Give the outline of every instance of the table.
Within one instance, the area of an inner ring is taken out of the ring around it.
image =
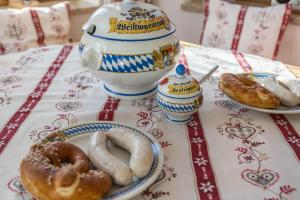
[[[287,64],[284,64],[286,68],[287,67],[289,71],[293,73],[296,77],[300,78],[300,66],[298,66]],[[181,41],[181,44],[186,47],[202,48],[201,47],[200,45],[187,42]]]
[[[105,95],[101,86],[102,81],[97,79],[89,70],[81,67],[79,63],[78,47],[72,45],[43,47],[0,57],[0,126],[0,187],[1,199],[10,200],[32,200],[30,196],[20,184],[18,176],[18,168],[21,160],[28,151],[30,146],[51,132],[85,121],[92,121],[99,120],[119,122],[151,134],[159,141],[165,153],[165,163],[160,178],[150,187],[135,199],[138,200],[165,199],[180,200],[184,199],[195,200],[239,199],[248,200],[258,199],[267,200],[295,200],[300,199],[300,172],[299,168],[300,150],[300,115],[271,115],[248,110],[229,101],[217,87],[218,76],[225,72],[271,72],[288,76],[294,76],[283,64],[251,55],[217,49],[207,48],[184,43],[179,62],[187,66],[192,75],[199,78],[217,63],[220,67],[211,79],[203,84],[204,94],[204,103],[198,112],[193,115],[192,121],[185,125],[179,125],[167,123],[154,98],[150,98],[142,100],[126,101],[112,98]]]

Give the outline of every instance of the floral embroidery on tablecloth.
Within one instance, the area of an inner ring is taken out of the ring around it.
[[[48,135],[48,134],[59,130],[60,129],[70,126],[78,122],[79,121],[78,117],[78,113],[82,113],[83,102],[80,101],[81,98],[86,96],[86,90],[93,88],[95,83],[96,83],[96,79],[94,75],[89,71],[84,70],[69,77],[65,79],[65,83],[70,87],[65,87],[65,92],[61,98],[61,101],[57,102],[54,107],[58,112],[55,119],[50,123],[38,128],[32,130],[29,136],[30,140],[36,142]]]
[[[79,99],[85,96],[85,95],[84,91],[89,88],[93,87],[96,81],[94,80],[96,80],[95,76],[88,71],[84,71],[67,78],[66,77],[66,82],[71,85],[74,86],[69,89],[68,89],[63,98],[64,99]]]
[[[241,177],[244,181],[265,191],[268,191],[273,197],[266,198],[263,200],[289,200],[288,195],[297,189],[287,184],[279,187],[279,192],[276,191],[275,187],[280,178],[280,174],[273,170],[264,168],[264,162],[271,158],[266,153],[262,152],[260,147],[266,144],[265,141],[258,139],[260,134],[265,134],[266,130],[260,125],[258,125],[256,121],[248,115],[249,109],[243,108],[236,104],[224,98],[224,95],[219,95],[222,93],[219,89],[215,89],[215,105],[226,110],[227,119],[224,123],[220,124],[216,127],[217,132],[231,140],[236,140],[240,142],[240,145],[233,150],[237,153],[238,164],[246,166],[241,172]]]
[[[142,110],[137,113],[138,119],[136,123],[137,128],[138,127],[142,127],[147,129],[147,132],[154,136],[157,139],[162,139],[163,135],[164,135],[162,130],[156,127],[156,123],[160,121],[161,121],[160,111],[161,111],[157,103],[155,98],[148,98],[150,99],[136,100],[132,101],[131,104],[132,106],[146,109],[147,110]],[[163,148],[167,147],[171,145],[168,141],[160,141],[160,143]]]
[[[67,112],[65,113],[63,113],[57,114],[57,118],[50,123],[52,124],[48,124],[36,129],[32,130],[29,135],[30,140],[31,140],[35,143],[37,142],[48,135],[49,134],[59,130],[59,129],[67,127],[78,122],[78,118],[74,114]]]
[[[21,78],[20,74],[24,73],[27,68],[34,64],[40,63],[42,62],[44,58],[42,57],[40,53],[46,50],[39,49],[34,51],[30,51],[24,55],[19,58],[4,74],[4,76],[0,76],[0,106],[5,106],[10,104],[12,100],[11,94],[13,94],[14,90],[23,86],[21,82],[22,78]]]
[[[169,182],[173,180],[177,175],[174,171],[174,167],[169,167],[165,164],[164,163],[163,168],[156,181],[152,184],[145,190],[141,193],[140,197],[144,200],[153,200],[158,199],[165,196],[170,196],[170,192],[158,190],[156,190],[158,186],[166,182]],[[35,200],[26,190],[22,185],[21,181],[19,176],[13,178],[9,181],[7,185],[10,190],[17,194],[17,198],[21,200]]]
[[[29,136],[32,141],[36,142],[43,138],[50,133],[56,131],[73,123],[78,121],[78,117],[76,116],[76,112],[83,106],[82,102],[76,101],[62,101],[56,103],[55,107],[60,113],[56,115],[58,116],[50,125],[46,125],[42,127],[35,129],[31,132]],[[149,99],[132,101],[131,105],[135,107],[139,107],[144,110],[138,113],[137,116],[141,118],[137,120],[137,126],[146,128],[148,132],[158,139],[161,140],[160,143],[163,148],[166,148],[171,145],[168,141],[163,141],[163,133],[159,128],[155,128],[155,124],[160,118],[158,114],[160,110],[154,98]],[[168,166],[165,162],[163,169],[158,178],[154,183],[141,193],[140,197],[144,200],[151,200],[158,199],[165,196],[171,196],[170,192],[158,189],[159,185],[172,181],[177,175],[174,168]],[[83,91],[91,87],[95,80],[94,78],[91,78],[89,72],[81,72],[66,79],[66,83],[74,87]],[[20,182],[19,177],[14,177],[8,184],[9,189],[17,194],[17,197],[23,200],[34,200],[24,189]],[[70,97],[71,99],[76,100],[80,99],[80,97],[76,96]],[[66,88],[66,92],[61,99],[65,100],[66,93],[70,90]],[[169,157],[165,156],[165,161],[167,161]]]
[[[158,199],[165,196],[169,196],[171,195],[170,192],[166,191],[157,190],[156,188],[160,186],[160,185],[170,181],[175,178],[176,178],[177,174],[175,172],[173,167],[168,167],[165,163],[161,172],[156,181],[152,184],[145,190],[140,195],[143,200],[151,200]],[[167,160],[166,157],[165,160]]]
[[[50,123],[34,129],[30,132],[29,137],[30,140],[35,143],[49,134],[60,130],[78,122],[78,113],[82,112],[82,107],[85,105],[79,100],[86,95],[87,90],[94,87],[96,82],[97,82],[95,77],[89,70],[84,70],[65,79],[66,86],[70,86],[65,88],[65,94],[61,97],[61,101],[55,102],[54,109],[58,111],[55,114],[55,119],[50,122]],[[25,190],[20,181],[19,177],[13,177],[7,185],[10,190],[17,194],[17,198],[21,200],[34,200],[29,193]],[[70,89],[75,91],[76,95],[69,95]],[[22,112],[27,112],[27,110],[23,110]]]
[[[153,97],[147,99],[139,100],[135,100],[131,101],[131,105],[140,109],[136,115],[137,117],[136,126],[140,128],[145,128],[146,131],[156,138],[159,142],[162,148],[165,149],[173,145],[169,141],[165,140],[163,131],[156,126],[161,120],[160,114],[161,110],[158,105],[156,99]],[[169,158],[165,154],[165,163],[162,171],[157,180],[147,189],[140,195],[143,200],[149,200],[158,199],[165,196],[169,196],[172,194],[168,191],[163,191],[158,188],[161,184],[164,184],[171,181],[172,179],[176,178],[176,173],[174,168],[167,165],[167,161]]]
[[[16,83],[19,83],[21,79],[19,76],[15,75],[8,75],[10,76],[6,76],[0,77],[0,105],[2,106],[10,104],[10,103],[12,99],[13,98],[9,97],[9,96],[8,92],[9,94],[13,88],[16,88],[20,86],[20,85]]]
[[[17,194],[17,199],[24,200],[35,200],[26,190],[21,183],[19,176],[12,178],[8,183],[7,185],[10,190]]]

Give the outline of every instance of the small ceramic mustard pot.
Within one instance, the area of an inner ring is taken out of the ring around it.
[[[158,104],[166,113],[166,117],[168,121],[176,123],[184,123],[188,122],[191,118],[193,113],[199,109],[202,104],[203,100],[202,89],[197,80],[192,77],[186,73],[186,70],[184,65],[181,64],[176,67],[176,75],[171,75],[165,78],[159,83],[158,88],[157,100]]]

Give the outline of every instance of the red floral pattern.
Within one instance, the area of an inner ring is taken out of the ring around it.
[[[209,200],[216,200],[221,199],[216,182],[212,166],[210,161],[206,139],[204,137],[204,131],[199,117],[199,113],[194,113],[191,122],[187,123],[188,135],[190,141],[192,158],[196,181],[197,186],[200,199]]]
[[[108,97],[105,104],[104,105],[101,111],[99,112],[97,120],[109,121],[113,121],[114,120],[114,116],[115,110],[117,110],[120,100],[121,99],[111,98],[113,97]]]
[[[40,48],[40,49],[29,51],[23,55],[5,72],[3,77],[1,77],[1,81],[0,86],[1,90],[11,91],[12,89],[17,88],[22,86],[18,84],[21,79],[23,79],[19,75],[23,73],[26,73],[26,69],[31,65],[43,62],[45,56],[41,53],[48,51],[48,49],[46,48]],[[17,84],[19,85],[14,85]]]
[[[30,12],[32,20],[33,23],[36,30],[37,38],[37,42],[39,46],[45,46],[44,39],[45,39],[45,35],[41,25],[39,17],[37,11],[31,9]]]
[[[261,187],[266,190],[267,190],[276,195],[276,197],[266,198],[264,199],[288,199],[288,197],[282,195],[288,195],[297,189],[290,186],[281,186],[279,193],[270,188],[278,181],[280,177],[278,173],[273,171],[269,169],[262,169],[262,162],[270,158],[264,153],[262,153],[256,149],[258,146],[266,144],[264,143],[266,142],[256,141],[257,142],[249,141],[247,137],[246,140],[242,140],[244,145],[246,149],[240,147],[236,149],[240,152],[238,156],[239,161],[240,164],[245,163],[251,163],[255,161],[257,162],[257,169],[251,170],[247,169],[242,172],[242,178],[246,181],[256,186]],[[271,115],[273,120],[292,148],[299,159],[300,151],[300,145],[297,145],[297,141],[300,140],[299,136],[293,127],[283,115]],[[242,53],[237,53],[239,54],[234,54],[237,61],[245,72],[251,73],[252,69],[251,67]],[[261,126],[256,127],[261,129]],[[282,193],[282,190],[287,191]],[[250,124],[255,124],[251,122]],[[252,135],[248,136],[251,137]]]
[[[228,120],[222,124],[218,125],[215,129],[222,135],[227,136],[228,139],[240,141],[240,146],[238,146],[233,150],[237,152],[237,157],[239,165],[248,165],[248,167],[241,171],[241,178],[248,183],[269,192],[273,195],[277,196],[272,198],[284,199],[288,200],[288,195],[294,191],[295,191],[295,188],[284,186],[279,188],[285,189],[286,193],[273,191],[275,184],[279,181],[280,177],[279,173],[271,169],[264,168],[264,162],[270,159],[268,155],[260,150],[260,147],[267,143],[258,139],[260,135],[266,132],[264,128],[260,125],[256,125],[256,120],[252,118],[247,114],[250,111],[247,109],[241,108],[237,105],[233,106],[234,103],[219,103],[225,101],[223,96],[219,95],[214,97],[216,98],[215,105],[224,109],[227,110],[227,116]]]
[[[43,77],[34,90],[28,97],[27,99],[19,109],[12,116],[7,122],[2,129],[0,133],[0,155],[13,137],[21,125],[41,99],[43,95],[47,90],[55,76],[58,72],[72,49],[72,46],[64,46],[56,59],[51,65],[48,69],[48,70]],[[47,83],[47,87],[43,87],[46,85]]]
[[[288,144],[289,144],[298,160],[300,160],[300,136],[296,131],[294,128],[286,118],[284,115],[278,115],[272,114],[271,116],[274,122],[281,132]]]
[[[162,148],[165,149],[173,145],[169,141],[165,140],[164,133],[161,129],[157,127],[157,123],[161,121],[160,114],[161,110],[158,105],[155,98],[149,98],[147,99],[139,100],[135,100],[131,101],[131,105],[136,108],[138,108],[141,110],[135,115],[138,117],[136,122],[136,126],[140,128],[145,128],[146,131],[156,138],[159,142]],[[169,158],[166,154],[165,156],[165,163],[162,171],[160,175],[156,181],[147,189],[140,195],[143,200],[149,200],[158,199],[167,196],[171,196],[171,192],[167,191],[163,191],[158,188],[159,185],[165,184],[171,181],[176,178],[177,174],[174,167],[168,167],[167,162]]]
[[[101,110],[114,110],[113,119],[121,120],[128,115],[124,109],[116,110],[120,105],[131,113],[126,122],[131,126],[153,135],[160,142],[165,154],[165,164],[158,180],[136,198],[145,200],[156,199],[176,199],[180,198],[199,199],[201,194],[204,200],[218,198],[212,195],[217,191],[220,198],[226,198],[234,191],[240,189],[244,191],[249,189],[249,198],[269,200],[291,200],[296,198],[299,194],[297,182],[288,172],[285,163],[273,164],[277,161],[298,162],[289,153],[288,148],[284,147],[287,158],[278,156],[276,147],[272,146],[274,142],[285,145],[284,138],[270,138],[270,134],[276,134],[275,124],[269,123],[271,118],[267,117],[264,121],[260,121],[265,114],[257,114],[226,99],[224,94],[215,87],[218,81],[214,76],[202,85],[206,99],[203,106],[200,110],[202,120],[194,118],[186,127],[169,124],[162,120],[162,113],[154,98],[142,100],[116,102],[112,99],[106,101]],[[82,69],[69,77],[65,70],[60,71],[66,75],[57,100],[47,107],[54,111],[43,126],[36,125],[30,135],[31,141],[36,141],[51,131],[67,126],[72,125],[74,121],[86,120],[86,113],[82,112],[87,109],[91,119],[99,116],[92,108],[91,103],[96,102],[94,90],[99,83],[88,71]],[[18,178],[13,178],[17,172],[16,166],[13,173],[3,177],[7,184],[6,190],[11,190],[14,194],[4,191],[14,199],[32,200],[31,196],[22,189]],[[220,50],[197,48],[199,52],[189,52],[189,48],[184,50],[189,54],[183,56],[182,62],[198,66],[199,61],[187,60],[192,55],[196,55],[208,62],[216,58],[209,58],[211,54]],[[239,71],[237,61],[233,60],[234,56],[230,52],[226,52],[228,60],[224,61],[224,65],[231,65],[226,68],[221,65],[218,74],[233,67],[235,71]],[[235,181],[228,184],[223,172],[230,168],[230,173]],[[227,161],[223,169],[223,162],[219,163],[219,156],[215,154],[220,148],[224,149],[222,161]],[[289,135],[287,139],[297,144],[298,139]],[[248,59],[257,59],[252,57],[245,56],[239,61],[244,62]],[[287,123],[279,119],[278,124],[284,128]],[[252,71],[251,65],[245,63],[244,68]],[[210,111],[218,113],[216,117],[211,118]],[[282,68],[277,63],[273,64],[274,69]],[[57,84],[61,84],[61,79],[57,78]],[[264,60],[263,66],[267,65],[268,61]],[[15,124],[11,124],[10,128],[16,128]],[[17,72],[19,67],[17,66],[13,69]],[[46,83],[40,87],[49,87]],[[181,160],[177,155],[184,155]],[[216,123],[210,123],[212,118]],[[241,197],[236,192],[236,198]],[[194,155],[187,153],[193,151]],[[25,108],[22,112],[28,112]],[[203,128],[201,122],[205,122]],[[184,187],[186,183],[190,187]],[[208,52],[202,54],[203,50]],[[291,129],[286,129],[289,133]]]
[[[300,139],[299,135],[295,130],[294,128],[289,122],[283,115],[270,115],[274,122],[276,124],[280,131],[283,135],[298,159],[300,160]],[[241,53],[234,52],[235,57],[237,61],[241,67],[246,73],[250,73],[253,71],[252,68],[245,58],[243,54]]]
[[[292,10],[292,8],[291,4],[286,4],[286,8],[284,16],[282,20],[282,22],[280,30],[277,41],[275,48],[274,54],[273,56],[273,60],[276,60],[279,52],[279,50],[281,43],[282,40],[286,29],[288,24],[289,18],[291,14]]]
[[[224,45],[225,43],[225,39],[224,35],[226,31],[225,31],[228,24],[228,15],[224,8],[223,9],[224,4],[223,2],[219,4],[220,6],[220,7],[216,9],[215,13],[214,13],[217,19],[218,19],[218,23],[216,25],[216,29],[207,36],[208,45],[211,47],[219,47]]]
[[[78,122],[79,118],[78,114],[82,112],[83,103],[79,100],[86,95],[87,90],[92,88],[96,82],[94,75],[87,71],[83,71],[73,75],[65,79],[66,84],[70,86],[65,88],[65,94],[61,97],[61,101],[57,102],[54,106],[58,113],[56,113],[56,117],[51,123],[35,129],[30,132],[29,136],[30,140],[31,140],[35,143],[49,134],[54,132],[60,129],[68,127]]]
[[[242,30],[243,28],[245,16],[247,11],[248,7],[242,6],[240,9],[239,13],[238,18],[237,24],[234,36],[232,43],[231,50],[236,51],[237,51],[241,35]]]
[[[291,6],[288,4],[284,5],[280,5],[264,8],[260,8],[240,6],[236,4],[233,4],[219,0],[205,0],[204,9],[204,20],[203,25],[204,29],[201,36],[200,43],[211,47],[230,49],[235,51],[239,51],[252,54],[259,55],[275,59],[278,55],[280,44],[287,26],[288,20],[291,13]],[[232,13],[226,13],[229,9]],[[242,40],[243,44],[239,44]],[[236,24],[232,23],[236,21]]]
[[[70,25],[70,21],[68,13],[68,3],[65,2],[51,6],[50,8],[42,8],[36,9],[34,8],[18,10],[19,11],[11,10],[7,10],[3,9],[0,13],[1,18],[0,23],[1,27],[3,27],[0,40],[0,55],[19,51],[23,51],[29,48],[47,45],[52,44],[64,44],[69,42]]]

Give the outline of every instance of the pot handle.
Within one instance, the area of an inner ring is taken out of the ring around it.
[[[86,51],[81,54],[81,64],[82,66],[90,69],[94,71],[98,71],[99,67],[100,67],[101,59],[102,55],[98,55],[98,53],[93,49],[95,48],[88,48]]]

